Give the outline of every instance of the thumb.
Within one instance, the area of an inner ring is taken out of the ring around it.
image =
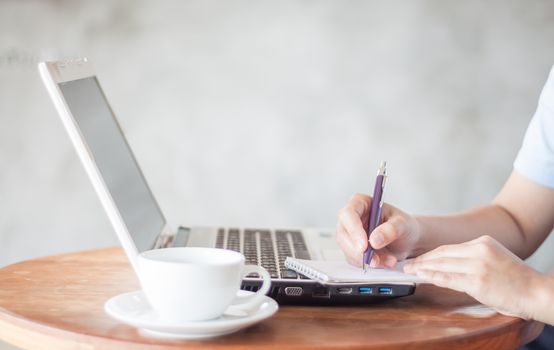
[[[398,216],[392,218],[384,223],[380,225],[371,233],[370,238],[370,242],[371,246],[375,249],[381,249],[385,247],[395,241],[403,235],[406,230],[406,224],[404,219]]]

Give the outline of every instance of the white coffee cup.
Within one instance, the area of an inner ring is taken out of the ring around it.
[[[245,259],[242,254],[234,251],[214,248],[186,247],[177,247],[145,251],[138,255],[137,262],[140,283],[147,300],[162,320],[171,322],[194,321],[201,321],[213,319],[220,316],[231,306],[237,306],[241,308],[248,308],[260,303],[265,299],[265,295],[269,290],[271,282],[269,273],[262,267],[255,265],[245,265]],[[258,273],[263,279],[262,285],[255,294],[241,297],[237,297],[242,278],[251,273]]]

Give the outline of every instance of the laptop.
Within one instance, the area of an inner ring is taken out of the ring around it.
[[[415,283],[358,284],[335,286],[325,286],[285,268],[284,263],[287,256],[303,259],[330,260],[345,260],[334,239],[334,230],[314,228],[259,228],[247,226],[241,227],[200,227],[184,225],[174,230],[170,227],[144,177],[120,126],[102,90],[91,63],[85,57],[55,62],[39,62],[39,72],[75,148],[131,264],[137,273],[136,258],[139,253],[148,250],[169,247],[213,247],[238,251],[245,255],[246,264],[256,264],[265,267],[272,277],[272,287],[268,295],[281,304],[321,305],[364,304],[412,294],[415,288]],[[259,276],[249,275],[243,279],[241,289],[256,291],[261,283]],[[378,293],[384,289],[387,293]]]

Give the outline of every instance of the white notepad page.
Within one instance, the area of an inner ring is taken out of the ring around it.
[[[418,277],[413,275],[403,273],[400,269],[371,268],[364,272],[362,268],[353,266],[344,261],[305,260],[288,257],[285,262],[285,266],[312,279],[325,283],[406,283],[425,283],[425,281]]]

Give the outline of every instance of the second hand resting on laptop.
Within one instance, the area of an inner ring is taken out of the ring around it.
[[[386,180],[386,163],[384,160],[380,165],[376,178],[372,202],[370,210],[368,214],[369,215],[367,231],[368,241],[368,246],[363,256],[363,261],[362,263],[364,272],[367,270],[374,254],[374,250],[369,241],[370,236],[373,231],[381,222],[384,189]]]

